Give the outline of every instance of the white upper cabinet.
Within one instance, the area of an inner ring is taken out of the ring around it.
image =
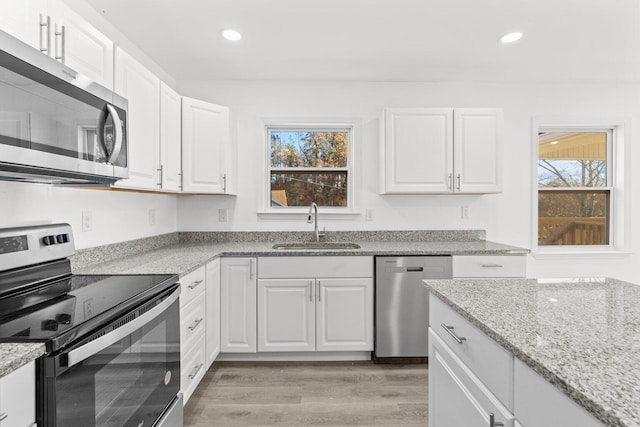
[[[35,48],[52,57],[103,86],[112,89],[114,68],[113,61],[113,42],[89,23],[63,3],[56,0],[22,0],[18,1],[4,1],[0,6],[0,28]]]
[[[159,168],[160,92],[160,79],[120,48],[116,48],[115,63],[115,92],[124,97],[128,100],[128,117],[129,179],[119,181],[114,186],[126,188],[157,190],[159,186]]]
[[[190,98],[182,97],[182,154],[183,178],[183,191],[194,193],[228,194],[227,185],[230,159],[229,108]]]
[[[168,86],[163,82],[161,82],[160,107],[161,118],[160,119],[160,128],[161,182],[161,186],[163,190],[172,191],[180,191],[181,183],[181,105],[181,98],[179,94]]]
[[[393,108],[385,110],[382,120],[383,128],[382,161],[383,171],[383,194],[474,193],[495,193],[501,191],[501,151],[503,122],[501,109],[470,108],[456,109],[410,108]]]

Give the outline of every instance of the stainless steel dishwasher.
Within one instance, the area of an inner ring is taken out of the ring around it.
[[[381,362],[397,361],[399,358],[425,360],[428,354],[428,295],[423,286],[423,279],[452,279],[452,256],[415,256],[395,257],[377,256],[375,260],[376,275],[375,292],[376,303],[375,318],[375,349],[374,360]]]

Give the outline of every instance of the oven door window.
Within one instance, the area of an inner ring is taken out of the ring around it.
[[[179,391],[180,379],[179,303],[175,301],[170,307],[154,320],[117,342],[68,369],[56,378],[56,425],[68,427],[97,427],[152,426]]]

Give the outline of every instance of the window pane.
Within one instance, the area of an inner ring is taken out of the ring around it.
[[[347,167],[348,130],[298,131],[282,131],[272,130],[270,134],[271,154],[271,167]]]
[[[539,187],[600,187],[607,186],[606,178],[607,174],[606,166],[607,158],[607,132],[540,132],[539,139],[538,182]]]
[[[539,190],[538,197],[538,245],[609,245],[609,191],[549,191]]]
[[[275,172],[271,173],[271,207],[292,206],[308,206],[314,201],[318,206],[347,207],[347,171],[336,171],[334,172],[285,172],[287,173]]]

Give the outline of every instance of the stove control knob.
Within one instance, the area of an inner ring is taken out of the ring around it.
[[[52,319],[47,319],[49,320],[44,320],[42,323],[42,329],[48,331],[57,331],[58,329],[58,323],[57,321]]]
[[[68,325],[71,323],[71,315],[69,314],[64,313],[56,316],[56,319],[59,324]]]
[[[56,239],[57,243],[67,243],[69,242],[69,238],[68,234],[60,234],[56,236]]]
[[[47,236],[44,236],[42,240],[43,244],[47,246],[56,244],[56,240],[55,236],[51,235]]]

